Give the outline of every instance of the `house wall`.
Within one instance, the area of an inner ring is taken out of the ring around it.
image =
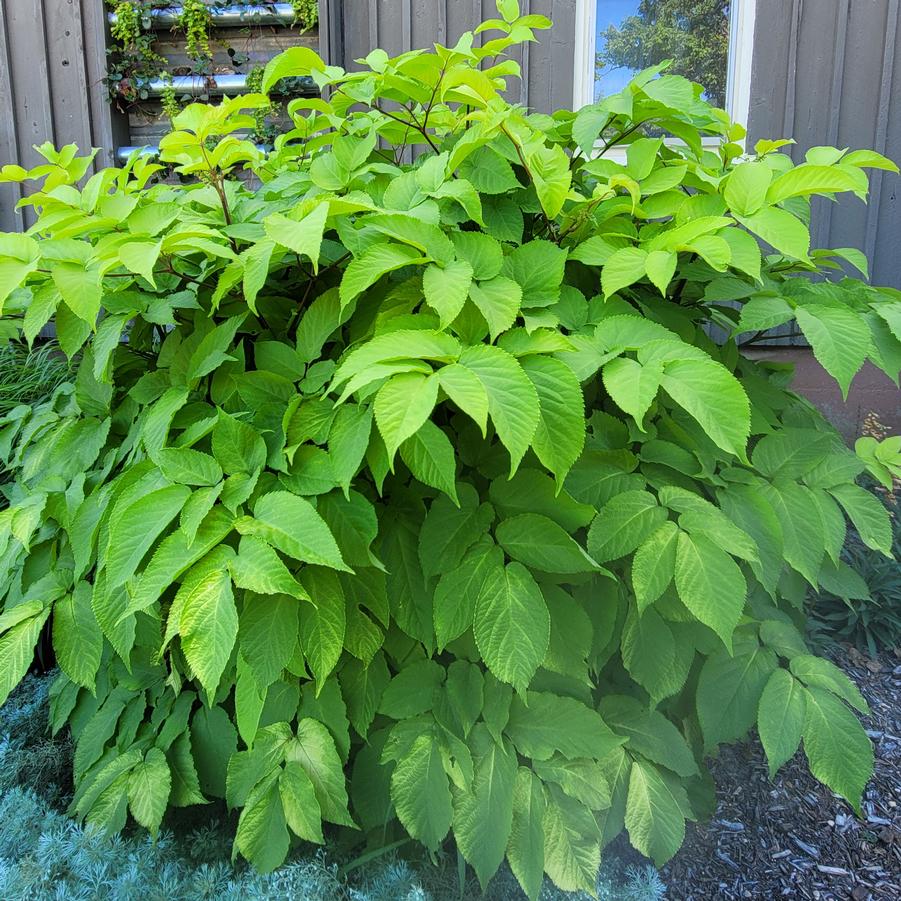
[[[819,145],[876,149],[901,163],[901,78],[899,0],[758,0],[749,129],[751,141],[761,137],[793,137],[797,143],[789,150],[795,160],[802,160],[807,149]],[[825,247],[853,246],[864,250],[870,260],[872,282],[901,288],[901,211],[899,204],[900,179],[897,175],[873,170],[869,205],[847,198],[836,204],[821,200],[812,212],[814,245]]]
[[[474,29],[482,20],[498,16],[494,0],[344,0],[332,0],[331,7],[340,6],[343,17],[342,65],[349,70],[355,68],[354,60],[366,56],[371,49],[379,46],[391,55],[431,45],[436,42],[452,46],[463,32]],[[544,14],[556,24],[553,30],[538,33],[539,41],[513,56],[522,65],[523,81],[512,88],[510,99],[542,111],[572,105],[573,54],[576,17],[576,0],[520,0],[522,14]],[[476,43],[482,40],[482,36],[476,36]]]
[[[44,161],[32,147],[48,140],[59,146],[75,141],[81,148],[103,148],[96,161],[99,166],[110,165],[116,140],[103,80],[106,67],[105,19],[106,11],[102,0],[0,0],[0,165],[15,161],[28,168]],[[0,184],[0,230],[20,230],[28,221],[28,213],[15,212],[15,203],[23,196],[18,184]]]
[[[798,161],[809,147],[823,144],[874,148],[901,162],[901,69],[896,63],[899,43],[899,0],[757,0],[749,129],[751,143],[762,137],[793,137],[797,143],[789,152]],[[452,44],[462,32],[495,13],[493,0],[356,0],[335,4],[344,10],[342,65],[353,69],[353,61],[378,45],[392,54],[438,41]],[[868,254],[873,282],[901,288],[901,222],[898,194],[901,182],[894,174],[874,172],[869,206],[846,198],[838,205],[819,200],[813,212],[813,244],[824,247],[856,246]],[[551,32],[538,32],[538,43],[528,46],[521,61],[524,79],[511,98],[542,112],[572,104],[573,61],[576,42],[576,0],[521,0],[522,12],[546,14],[556,24]]]

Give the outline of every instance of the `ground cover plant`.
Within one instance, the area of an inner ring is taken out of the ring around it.
[[[743,130],[702,99],[702,88],[659,67],[640,73],[624,91],[577,112],[537,115],[507,103],[500,92],[519,69],[504,53],[550,23],[503,0],[498,17],[450,47],[393,58],[376,49],[349,74],[296,47],[268,64],[259,94],[184,109],[161,144],[161,165],[139,157],[86,178],[91,158],[44,146],[47,164],[29,172],[9,165],[3,178],[43,180],[27,199],[39,215],[29,234],[0,236],[0,300],[29,341],[51,320],[77,374],[42,405],[16,407],[1,420],[0,451],[12,476],[0,520],[0,702],[25,674],[42,630],[49,629],[62,673],[52,688],[51,726],[75,737],[73,815],[112,833],[132,818],[156,835],[168,811],[223,797],[236,814],[234,850],[265,872],[279,866],[296,840],[358,848],[361,855],[417,842],[436,855],[450,840],[485,885],[505,858],[527,896],[537,897],[545,872],[562,890],[593,889],[603,847],[621,832],[659,865],[677,852],[688,820],[709,811],[713,792],[703,758],[756,726],[774,771],[803,745],[812,773],[856,807],[872,766],[871,745],[852,711],[867,705],[841,670],[809,652],[802,638],[806,586],[834,589],[853,575],[840,555],[849,518],[866,545],[888,555],[892,532],[885,509],[857,480],[867,467],[812,407],[790,392],[790,372],[741,353],[767,329],[794,319],[844,390],[867,358],[896,380],[901,362],[900,295],[851,278],[817,279],[866,262],[858,250],[810,250],[810,197],[867,194],[865,167],[896,168],[876,152],[815,148],[796,166],[775,140],[742,149]],[[241,137],[281,77],[313,76],[329,98],[292,101],[293,127],[267,155]],[[183,181],[155,183],[164,163]]]
[[[63,811],[71,795],[72,744],[66,732],[52,739],[47,736],[49,692],[55,673],[27,676],[0,711],[0,898],[37,901],[52,897],[58,901],[84,901],[146,897],[159,901],[413,901],[451,901],[482,895],[472,874],[461,884],[453,854],[445,854],[437,866],[425,858],[408,861],[390,853],[359,862],[351,849],[343,860],[333,852],[309,845],[295,850],[275,873],[260,874],[241,860],[230,864],[231,827],[222,809],[199,808],[193,822],[184,817],[153,839],[140,827],[127,828],[122,835],[107,835],[66,817]],[[660,901],[666,889],[654,867],[607,857],[592,896],[600,901]],[[518,892],[513,874],[506,868],[492,882],[484,901],[507,901]],[[546,882],[540,896],[543,901],[588,901],[588,894],[565,895]]]

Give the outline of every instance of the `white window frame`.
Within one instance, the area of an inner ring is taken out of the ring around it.
[[[754,35],[756,16],[756,0],[732,0],[730,15],[730,29],[727,65],[726,108],[733,120],[747,127],[749,117]],[[576,12],[573,81],[573,109],[577,110],[594,102],[597,6],[598,0],[576,0]]]

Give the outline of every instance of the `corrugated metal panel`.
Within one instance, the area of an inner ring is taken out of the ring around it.
[[[113,127],[102,81],[105,67],[105,14],[101,0],[0,0],[0,163],[17,162],[27,167],[42,161],[32,146],[49,140],[58,146],[75,141],[81,148],[102,147],[111,154],[113,147]],[[0,185],[0,228],[8,230],[22,229],[29,219],[13,209],[21,194],[18,185]],[[105,157],[98,164],[106,164],[112,157]]]

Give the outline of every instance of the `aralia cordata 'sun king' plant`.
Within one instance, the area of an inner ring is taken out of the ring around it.
[[[896,379],[901,365],[901,300],[895,291],[814,276],[865,262],[859,251],[809,249],[810,196],[867,195],[866,167],[896,168],[878,153],[816,147],[796,166],[775,140],[742,149],[743,130],[703,99],[702,87],[657,67],[578,113],[530,114],[501,95],[519,67],[504,53],[550,23],[502,0],[498,16],[455,44],[391,58],[376,49],[350,74],[297,47],[267,65],[263,92],[285,77],[312,75],[329,98],[292,101],[293,127],[265,154],[240,136],[268,100],[260,94],[187,107],[160,146],[181,182],[157,181],[162,165],[139,156],[86,178],[91,159],[44,146],[45,166],[3,168],[4,180],[38,182],[24,201],[38,216],[28,233],[0,235],[0,291],[5,326],[32,341],[49,322],[78,370],[45,404],[17,407],[0,421],[0,450],[10,477],[0,518],[0,699],[25,675],[41,631],[49,627],[61,673],[53,689],[52,725],[75,736],[73,814],[101,829],[121,830],[129,814],[155,834],[167,810],[223,798],[238,814],[234,849],[264,871],[280,865],[296,838],[321,843],[326,835],[374,848],[412,837],[433,853],[451,837],[484,884],[506,859],[528,896],[535,898],[545,872],[562,889],[592,888],[603,848],[621,831],[659,865],[679,849],[686,821],[706,812],[713,792],[703,757],[756,726],[774,772],[803,745],[813,773],[856,808],[873,765],[870,743],[852,711],[867,704],[840,669],[808,652],[802,637],[804,593],[821,585],[838,594],[853,576],[839,556],[849,518],[867,545],[888,552],[892,532],[880,501],[856,482],[866,466],[811,406],[789,392],[789,372],[741,352],[757,333],[794,320],[844,391],[866,359]]]

